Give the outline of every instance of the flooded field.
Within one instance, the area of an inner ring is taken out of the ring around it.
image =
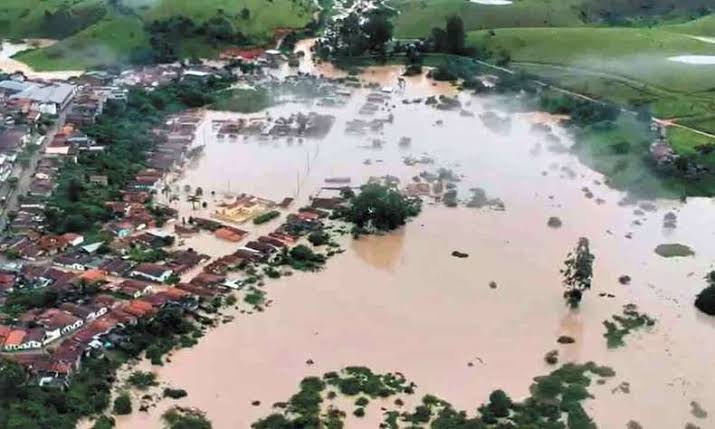
[[[225,193],[247,193],[277,201],[293,196],[297,208],[326,186],[325,178],[347,178],[356,187],[372,176],[393,175],[405,185],[416,175],[445,166],[460,175],[459,197],[467,200],[470,188],[478,187],[504,202],[505,210],[454,208],[427,202],[422,213],[403,229],[385,236],[341,240],[346,252],[331,259],[322,273],[303,273],[267,283],[266,289],[272,305],[260,314],[236,314],[236,319],[209,332],[195,347],[175,352],[166,366],[153,368],[162,383],[188,390],[188,397],[177,401],[162,400],[155,409],[117,418],[118,428],[145,429],[160,427],[161,412],[176,403],[203,409],[216,429],[249,428],[251,423],[271,412],[271,404],[288,399],[302,378],[351,365],[365,365],[378,372],[401,371],[419,386],[416,397],[431,392],[470,412],[498,387],[519,399],[527,394],[532,377],[549,372],[542,356],[551,349],[559,349],[562,361],[592,361],[615,368],[617,379],[592,389],[596,397],[585,406],[601,428],[624,428],[631,419],[648,428],[684,428],[688,421],[702,428],[715,427],[715,385],[711,382],[715,345],[711,340],[715,323],[696,311],[691,302],[704,285],[703,275],[712,268],[715,206],[710,199],[691,199],[686,203],[663,201],[641,207],[621,204],[626,195],[602,185],[603,177],[585,167],[565,149],[573,142],[551,117],[536,113],[506,113],[491,99],[460,95],[463,110],[440,110],[424,104],[424,96],[456,92],[418,76],[407,80],[405,93],[397,93],[371,117],[358,114],[371,90],[355,89],[345,106],[336,108],[288,103],[251,116],[209,111],[196,143],[205,150],[170,186],[177,189],[202,187],[209,206],[194,210],[184,199],[176,206],[183,216],[209,216]],[[326,138],[303,140],[254,136],[218,137],[212,121],[253,117],[283,117],[311,111],[334,115],[336,120]],[[594,285],[577,312],[563,305],[560,269],[565,255],[582,235],[589,238],[596,257]],[[627,336],[625,348],[607,349],[603,323],[630,302],[657,320],[655,327]],[[216,257],[235,250],[239,245],[202,234],[183,243]],[[350,136],[344,132],[351,119],[388,118],[381,132]],[[660,243],[684,243],[696,253],[688,258],[662,258],[653,251]],[[398,68],[368,69],[364,78],[396,88]],[[348,417],[347,428],[376,428],[381,415],[376,401],[364,419]],[[496,130],[482,119],[486,111],[510,120]],[[711,414],[703,419],[691,416],[691,401],[697,401]],[[677,228],[664,228],[663,216],[672,211],[677,217]],[[551,125],[553,133],[534,131],[536,122]],[[559,335],[573,336],[575,344],[557,345]],[[630,383],[630,393],[612,391],[620,382]],[[546,226],[552,216],[562,219],[561,228]],[[434,160],[433,164],[405,162],[405,158]],[[454,250],[468,253],[468,259],[451,257]],[[617,281],[623,274],[633,278],[627,286]],[[403,98],[423,102],[403,104]],[[257,232],[253,225],[240,225],[246,229]],[[406,136],[410,145],[399,143]]]

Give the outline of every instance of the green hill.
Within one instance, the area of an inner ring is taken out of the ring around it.
[[[641,25],[674,20],[685,21],[715,11],[715,5],[712,0],[531,0],[515,0],[509,5],[487,5],[467,0],[396,0],[395,6],[401,12],[396,21],[396,32],[398,36],[408,38],[427,36],[434,26],[443,26],[447,16],[458,15],[462,18],[467,31],[497,28],[520,27],[554,27],[596,25]]]
[[[151,43],[153,35],[148,27],[161,29],[164,45],[171,44],[179,57],[204,56],[215,56],[224,46],[242,44],[263,44],[272,40],[274,30],[285,28],[302,28],[311,22],[315,7],[311,0],[69,0],[24,0],[35,8],[28,13],[20,0],[2,0],[0,8],[0,20],[6,19],[15,23],[7,27],[0,26],[0,37],[45,37],[62,39],[53,47],[20,53],[17,58],[40,70],[80,69],[144,58],[156,51]],[[62,21],[73,24],[63,26],[64,32],[48,31],[48,23]]]
[[[627,104],[653,104],[656,115],[667,117],[679,117],[703,115],[715,110],[715,74],[711,66],[687,64],[667,60],[670,56],[689,55],[715,55],[715,44],[704,42],[683,34],[666,31],[664,27],[651,29],[643,28],[614,28],[581,27],[577,28],[515,28],[470,32],[468,38],[469,45],[485,47],[493,52],[504,50],[509,53],[513,67],[535,74],[576,91]]]

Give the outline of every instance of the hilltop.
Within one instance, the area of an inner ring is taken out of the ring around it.
[[[55,46],[21,53],[17,58],[40,70],[80,69],[121,62],[150,62],[157,54],[162,61],[174,57],[215,56],[224,46],[237,45],[264,44],[274,40],[274,30],[302,28],[311,22],[316,7],[310,0],[134,0],[75,0],[71,2],[64,0],[6,0],[0,8],[0,37],[13,38],[45,38],[61,40]]]

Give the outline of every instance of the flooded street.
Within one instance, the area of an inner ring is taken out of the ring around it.
[[[271,411],[271,404],[288,399],[302,378],[351,365],[364,365],[377,372],[399,371],[418,385],[417,397],[430,392],[471,413],[496,388],[504,389],[515,399],[526,396],[533,377],[551,371],[542,358],[548,350],[559,349],[562,361],[592,361],[613,367],[617,374],[615,380],[592,389],[596,397],[584,404],[600,428],[624,428],[630,419],[648,428],[683,428],[688,421],[704,428],[715,427],[715,386],[711,381],[715,350],[715,321],[697,312],[692,303],[712,265],[715,231],[715,204],[709,199],[657,202],[655,210],[635,213],[636,206],[619,204],[626,195],[603,185],[603,176],[588,169],[562,148],[571,144],[568,135],[544,114],[500,112],[494,100],[460,94],[464,112],[440,110],[426,104],[401,102],[434,94],[456,94],[454,89],[419,76],[407,79],[405,94],[397,93],[372,117],[357,115],[370,90],[357,88],[343,108],[287,103],[250,116],[209,111],[195,143],[205,150],[171,186],[178,189],[202,187],[210,206],[193,210],[184,197],[177,206],[181,216],[209,216],[225,193],[246,193],[278,201],[290,196],[296,199],[292,210],[304,205],[332,177],[350,178],[351,186],[359,186],[373,176],[399,176],[402,187],[421,172],[449,168],[460,176],[459,199],[468,200],[470,188],[478,187],[504,202],[505,211],[448,207],[426,201],[422,213],[401,230],[386,236],[340,239],[347,252],[330,259],[322,273],[300,273],[267,283],[266,290],[272,305],[260,314],[236,314],[236,319],[209,332],[196,346],[173,353],[170,363],[154,368],[161,383],[188,390],[188,397],[175,401],[164,399],[154,409],[116,418],[119,429],[158,429],[162,412],[174,404],[201,408],[217,429],[245,428]],[[211,121],[251,117],[277,117],[311,111],[336,116],[331,130],[324,139],[218,137]],[[560,271],[565,256],[581,236],[589,238],[596,258],[593,290],[587,292],[579,311],[570,311],[563,303]],[[655,327],[626,336],[626,347],[608,350],[603,323],[629,302],[657,320]],[[205,234],[185,240],[184,245],[216,257],[229,253],[240,246]],[[394,120],[379,133],[346,135],[346,124],[353,119],[385,118],[392,113]],[[667,259],[654,254],[654,248],[661,243],[685,243],[697,253],[692,257]],[[368,68],[362,78],[395,88],[399,67]],[[365,419],[347,417],[347,428],[376,428],[380,419],[379,401],[372,403]],[[511,119],[509,130],[492,131],[479,116],[491,110]],[[699,420],[690,414],[691,400],[700,403],[711,415]],[[534,123],[548,121],[559,141],[533,129]],[[677,215],[677,229],[663,229],[663,216],[670,210]],[[434,160],[434,165],[406,165],[405,157],[420,158],[424,155]],[[630,382],[630,394],[611,391],[620,382]],[[559,217],[564,225],[556,230],[546,225],[551,216]],[[240,225],[254,234],[275,226]],[[559,335],[573,336],[575,344],[557,345]],[[450,256],[454,249],[469,254],[465,260]],[[622,274],[633,278],[628,286],[617,281]],[[397,144],[404,137],[411,139],[409,146]]]

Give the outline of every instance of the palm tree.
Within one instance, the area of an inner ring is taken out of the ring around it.
[[[200,202],[200,198],[198,196],[192,195],[187,198],[187,201],[191,203],[192,205],[192,210],[195,210],[196,208],[196,203]]]

